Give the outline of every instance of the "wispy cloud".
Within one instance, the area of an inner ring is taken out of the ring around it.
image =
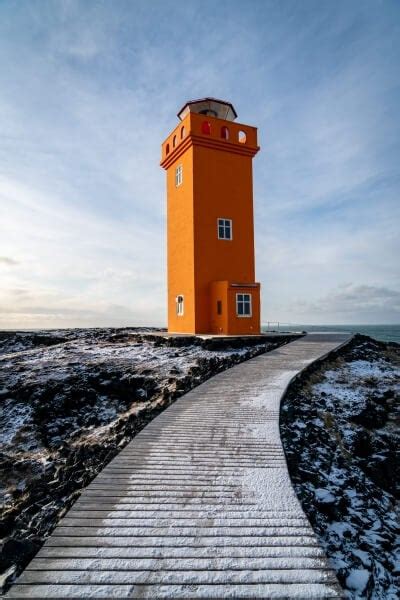
[[[344,317],[344,299],[328,306],[324,298],[340,295],[340,287],[352,280],[354,288],[348,304],[359,302],[364,289],[400,290],[398,265],[399,173],[398,67],[400,8],[396,2],[387,2],[384,9],[372,2],[346,4],[341,11],[329,3],[294,4],[254,0],[245,5],[237,2],[155,2],[90,3],[82,1],[22,4],[18,9],[8,0],[0,5],[0,124],[3,142],[0,151],[0,219],[1,313],[0,326],[63,326],[146,322],[160,324],[165,320],[165,177],[158,165],[160,142],[176,124],[175,112],[187,98],[212,95],[231,99],[238,111],[240,120],[259,126],[262,150],[254,162],[258,278],[263,284],[263,319],[297,321],[311,314],[330,315],[337,321]],[[381,320],[380,298],[361,319]],[[388,319],[397,313],[386,305]],[[359,321],[359,310],[351,317]]]
[[[13,266],[15,266],[19,264],[15,259],[8,257],[4,256],[0,256],[0,265]]]
[[[343,286],[339,289],[333,290],[327,295],[317,299],[313,302],[298,302],[296,310],[307,322],[323,322],[330,323],[334,322],[343,323],[370,323],[372,318],[379,323],[395,323],[400,321],[400,291],[382,287],[349,284]]]

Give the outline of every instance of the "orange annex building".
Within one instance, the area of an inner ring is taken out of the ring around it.
[[[167,244],[168,266],[168,332],[175,333],[236,335],[260,334],[260,284],[255,281],[252,160],[258,151],[256,127],[234,123],[237,113],[231,103],[211,98],[187,102],[178,114],[180,122],[162,145],[161,166],[167,171]]]

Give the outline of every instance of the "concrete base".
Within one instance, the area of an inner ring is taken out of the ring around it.
[[[175,333],[164,331],[151,331],[153,332],[133,333],[129,335],[155,340],[163,338],[167,345],[176,346],[195,344],[193,345],[200,345],[209,350],[218,350],[226,348],[236,348],[240,349],[245,347],[271,343],[287,343],[303,337],[306,334],[297,332],[293,333],[270,332],[252,335],[225,335]]]
[[[283,337],[292,338],[300,338],[307,334],[304,332],[265,332],[258,334],[231,335],[219,334],[180,333],[174,332],[169,332],[161,330],[142,334],[139,335],[159,336],[170,338],[188,338],[211,339],[216,339],[221,340],[225,339],[229,340],[234,339],[258,341],[263,342],[268,341],[268,339],[285,338]]]

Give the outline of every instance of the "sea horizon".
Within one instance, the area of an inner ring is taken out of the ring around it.
[[[341,332],[357,333],[368,336],[377,340],[387,342],[393,342],[400,343],[400,324],[318,324],[278,323],[274,323],[270,322],[270,326],[263,324],[262,331],[271,331],[275,329],[282,331],[306,331],[310,333],[325,332],[334,332],[343,333]]]

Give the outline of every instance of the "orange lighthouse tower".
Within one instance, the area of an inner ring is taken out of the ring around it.
[[[258,151],[256,127],[234,123],[237,114],[231,103],[211,98],[187,102],[178,114],[180,122],[162,145],[161,165],[167,172],[168,309],[168,331],[174,333],[207,333],[227,335],[260,334],[260,284],[255,282],[252,159]]]

